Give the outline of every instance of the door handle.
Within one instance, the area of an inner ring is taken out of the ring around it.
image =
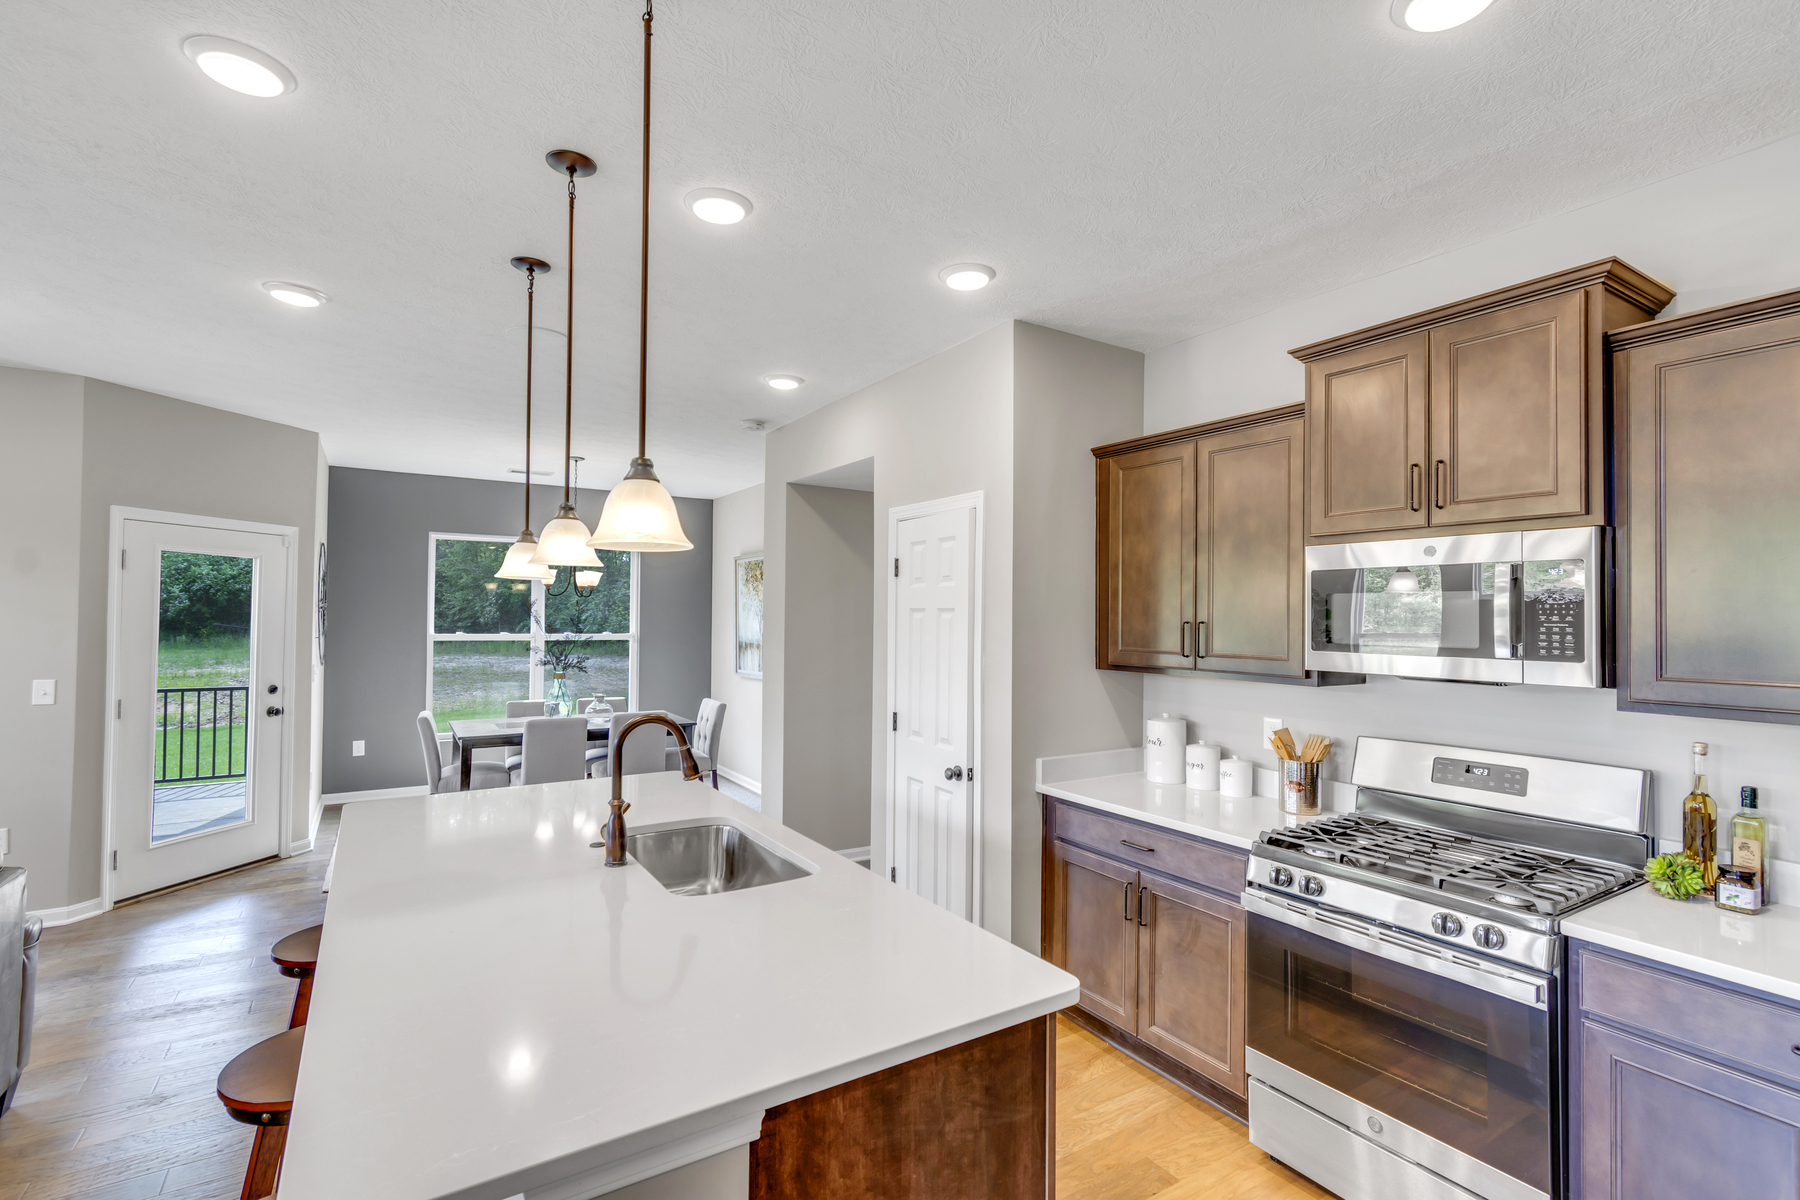
[[[1140,886],[1138,890],[1137,917],[1137,924],[1141,927],[1146,926],[1145,913],[1145,899],[1150,893],[1150,889]]]
[[[944,773],[945,779],[951,781],[961,781],[964,776],[963,768],[959,765],[945,768]]]
[[[265,711],[267,716],[273,717],[282,715],[283,711],[282,707],[272,706],[268,706]]]
[[[1433,470],[1433,506],[1440,510],[1445,509],[1445,494],[1444,469],[1447,465],[1446,460],[1441,459],[1434,461]]]
[[[1204,650],[1206,621],[1196,621],[1194,625],[1195,633],[1193,656],[1197,659],[1206,657]]]
[[[1132,919],[1131,905],[1132,893],[1132,884],[1129,882],[1124,882],[1124,920],[1129,924]],[[1796,1047],[1796,1052],[1800,1054],[1800,1047]]]
[[[1409,465],[1408,498],[1409,511],[1416,512],[1420,511],[1421,504],[1419,496],[1419,488],[1422,472],[1420,464],[1414,463]]]

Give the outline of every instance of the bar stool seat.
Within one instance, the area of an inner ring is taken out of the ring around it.
[[[298,979],[299,983],[290,1020],[290,1029],[305,1025],[323,926],[315,925],[286,936],[273,945],[270,956],[282,975]]]
[[[228,1114],[235,1120],[257,1127],[242,1193],[242,1200],[259,1200],[274,1193],[279,1173],[305,1034],[304,1024],[261,1041],[237,1055],[222,1069],[217,1082],[217,1093]]]

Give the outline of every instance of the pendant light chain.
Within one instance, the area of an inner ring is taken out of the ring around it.
[[[649,254],[651,98],[651,56],[653,16],[653,0],[647,0],[642,19],[644,32],[644,70],[641,253],[640,330],[640,390],[638,459],[646,458],[647,387],[648,258]]]

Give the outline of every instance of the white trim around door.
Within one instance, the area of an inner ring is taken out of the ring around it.
[[[117,783],[115,767],[117,720],[121,702],[118,648],[122,631],[124,568],[122,557],[126,521],[138,521],[279,536],[285,546],[287,591],[280,654],[284,686],[290,688],[297,675],[296,603],[300,540],[298,527],[201,516],[115,505],[110,507],[107,609],[106,694],[103,772],[103,832],[100,864],[102,887],[96,910],[67,917],[71,921],[109,910],[115,901],[112,862],[115,849],[114,810]],[[292,853],[289,834],[292,825],[293,720],[284,720],[279,727],[279,776],[278,788],[279,856],[286,857]],[[291,695],[284,707],[292,710]]]
[[[970,724],[969,765],[972,777],[969,786],[971,833],[970,921],[980,926],[984,920],[985,775],[982,758],[982,621],[985,491],[978,491],[890,508],[887,517],[887,555],[882,564],[887,583],[886,652],[886,709],[888,713],[884,793],[885,859],[882,869],[893,879],[896,872],[896,805],[895,783],[897,742],[892,715],[898,707],[897,650],[899,578],[893,565],[901,555],[900,526],[905,520],[962,509],[972,509],[969,590],[969,655],[968,676]]]

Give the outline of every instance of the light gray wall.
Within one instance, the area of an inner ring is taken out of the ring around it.
[[[875,628],[869,617],[875,602],[875,537],[873,493],[790,484],[787,507],[787,619],[797,634],[786,643],[786,668],[791,678],[807,680],[807,687],[788,692],[782,822],[836,850],[869,846],[872,753],[886,745],[872,736]]]
[[[515,537],[523,521],[523,490],[519,484],[335,467],[330,469],[329,630],[325,682],[323,789],[326,795],[413,786],[423,781],[415,714],[425,707],[431,533],[459,533]],[[677,508],[694,551],[640,555],[639,695],[633,702],[691,715],[707,693],[710,671],[712,502],[677,497]],[[561,486],[537,485],[532,494],[533,525],[540,529],[560,502]],[[605,491],[582,489],[576,506],[590,525],[604,503]],[[352,741],[365,740],[366,756],[351,757]]]
[[[762,775],[763,680],[737,675],[735,653],[736,633],[735,558],[763,551],[764,486],[759,484],[713,501],[713,579],[711,696],[727,704],[723,740],[717,756],[722,771],[730,772],[737,781],[760,790]]]
[[[1040,949],[1041,809],[1035,789],[1035,759],[1042,757],[1129,745],[1141,715],[1142,677],[1094,668],[1094,462],[1091,447],[1136,436],[1142,430],[1143,354],[1020,321],[1015,324],[1014,407],[1014,534],[1012,850],[1012,941],[1036,953]]]
[[[1790,139],[1315,297],[1151,353],[1147,358],[1144,432],[1165,429],[1304,399],[1304,371],[1286,349],[1587,261],[1616,254],[1676,288],[1671,314],[1800,286],[1800,225],[1793,221],[1793,197],[1800,184],[1800,137]],[[1300,735],[1323,732],[1339,742],[1325,768],[1327,778],[1345,779],[1357,734],[1410,738],[1589,760],[1655,770],[1661,838],[1679,840],[1679,802],[1689,789],[1689,746],[1696,739],[1712,743],[1710,790],[1726,811],[1736,806],[1738,787],[1754,783],[1778,829],[1800,822],[1800,791],[1790,781],[1800,754],[1800,727],[1617,712],[1614,691],[1525,686],[1493,688],[1375,678],[1365,686],[1319,689],[1148,676],[1144,686],[1144,714],[1172,712],[1200,723],[1195,735],[1273,767],[1273,754],[1260,744],[1260,717],[1280,716]],[[1777,841],[1777,856],[1800,860],[1800,835]],[[1142,742],[1137,730],[1122,745]]]
[[[0,824],[14,829],[10,863],[31,870],[31,908],[54,911],[92,901],[101,893],[110,521],[113,505],[294,526],[300,531],[292,605],[301,622],[295,676],[289,683],[292,821],[284,839],[292,847],[306,846],[317,811],[312,805],[313,678],[307,651],[319,506],[319,438],[311,432],[94,380],[0,368],[0,421],[7,432],[10,460],[4,483],[9,506],[4,607],[11,635],[0,658],[7,668],[7,689],[22,709],[0,736],[24,782],[0,793]],[[57,678],[57,704],[33,708],[26,703],[31,678]]]

